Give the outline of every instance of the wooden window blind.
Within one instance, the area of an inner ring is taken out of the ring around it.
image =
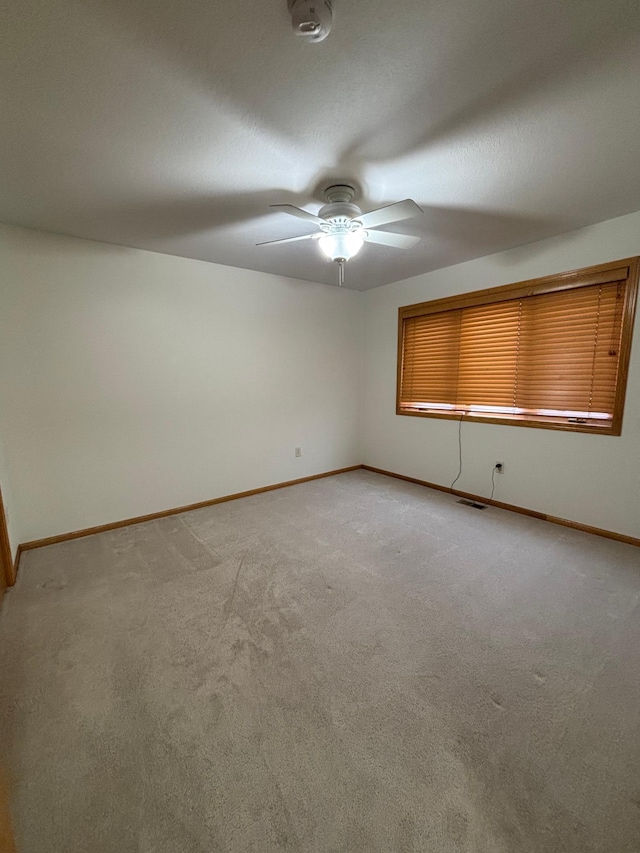
[[[637,258],[578,271],[399,309],[398,413],[428,416],[470,417],[522,425],[620,434],[638,275]]]

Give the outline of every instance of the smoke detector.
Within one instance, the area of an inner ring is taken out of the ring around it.
[[[332,0],[287,0],[292,20],[292,26],[295,34],[309,42],[321,42],[329,35],[332,25]]]

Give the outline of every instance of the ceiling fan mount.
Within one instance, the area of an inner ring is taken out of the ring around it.
[[[344,184],[335,184],[327,187],[323,192],[328,203],[335,202],[350,202],[356,194],[356,189],[352,185]]]
[[[339,285],[344,284],[344,264],[359,252],[365,241],[401,249],[409,249],[419,241],[419,237],[375,230],[382,225],[410,218],[422,213],[421,208],[410,198],[363,214],[361,208],[352,201],[356,191],[352,184],[332,184],[323,191],[327,202],[316,214],[289,204],[269,205],[276,210],[313,222],[319,229],[316,233],[269,241],[257,245],[274,245],[309,240],[316,240],[325,256],[339,265]]]

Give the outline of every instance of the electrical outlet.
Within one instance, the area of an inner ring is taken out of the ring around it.
[[[295,447],[295,457],[301,457],[302,454],[301,447]]]
[[[497,472],[500,473],[504,473],[504,463],[500,462],[496,462],[494,467]]]

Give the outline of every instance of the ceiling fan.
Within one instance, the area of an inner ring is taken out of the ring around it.
[[[422,213],[422,209],[410,198],[364,214],[358,206],[352,202],[355,192],[354,186],[340,184],[331,186],[325,190],[326,204],[315,214],[290,204],[276,204],[269,207],[314,223],[321,229],[317,233],[257,243],[258,246],[281,244],[315,239],[327,258],[337,263],[339,267],[339,285],[344,285],[344,264],[359,252],[365,241],[400,249],[409,249],[420,241],[419,237],[376,230],[379,226],[410,218]]]

